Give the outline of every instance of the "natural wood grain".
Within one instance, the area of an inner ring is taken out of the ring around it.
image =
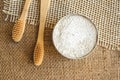
[[[44,54],[44,31],[46,18],[48,9],[50,4],[50,0],[41,0],[40,9],[40,22],[38,36],[36,46],[34,52],[34,64],[38,66],[42,63]],[[39,46],[39,47],[38,48],[38,46]],[[38,49],[39,49],[39,50],[38,51]]]
[[[13,28],[12,34],[12,38],[15,42],[19,42],[22,38],[25,28],[26,21],[29,8],[30,4],[32,0],[26,0],[25,3],[21,16],[18,20],[18,22],[17,20]]]

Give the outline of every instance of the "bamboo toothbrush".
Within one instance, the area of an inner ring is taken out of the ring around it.
[[[24,5],[22,13],[20,17],[16,22],[13,28],[12,34],[12,38],[15,42],[19,42],[22,38],[25,28],[26,21],[29,8],[30,4],[32,0],[26,0],[25,3],[25,5]]]
[[[50,4],[50,0],[41,0],[41,1],[40,5],[41,3],[40,8],[40,23],[39,28],[37,41],[34,51],[34,64],[37,66],[41,65],[41,64],[43,60],[44,52],[44,31],[46,18],[48,9]]]

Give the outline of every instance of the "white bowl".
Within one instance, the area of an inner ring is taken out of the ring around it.
[[[83,57],[87,55],[93,50],[96,45],[97,41],[97,30],[94,24],[87,18],[83,16],[75,14],[72,14],[65,16],[59,20],[55,27],[54,26],[53,35],[53,43],[56,48],[60,54],[67,58],[72,59],[78,59]]]

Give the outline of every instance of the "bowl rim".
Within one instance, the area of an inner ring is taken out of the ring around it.
[[[93,20],[91,20],[87,17],[81,14],[69,14],[64,16],[55,24],[55,25],[52,32],[52,41],[55,48],[58,52],[60,54],[64,57],[68,59],[73,59],[73,60],[86,58],[88,56],[93,53],[91,52],[97,47],[98,39],[98,31],[96,25],[91,21]],[[65,56],[56,48],[53,37],[54,31],[56,26],[60,21],[66,17],[68,16],[81,16],[85,18],[90,21],[93,25],[96,31],[96,42],[94,46],[89,52],[84,55],[80,57],[74,58],[76,59],[70,58],[69,58]]]

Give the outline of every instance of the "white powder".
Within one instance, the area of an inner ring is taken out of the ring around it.
[[[64,17],[56,24],[56,25],[53,31],[53,41],[56,48],[63,56],[71,59],[76,59],[82,57],[86,55],[95,47],[97,38],[97,33],[96,29],[93,24],[94,23],[92,23],[86,18],[82,16],[76,15],[68,15]]]

